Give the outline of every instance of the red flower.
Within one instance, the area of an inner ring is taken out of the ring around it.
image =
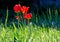
[[[17,16],[14,17],[17,19],[19,19],[19,17]]]
[[[13,8],[14,12],[18,13],[19,12],[21,11],[21,5],[20,4],[16,4]]]
[[[32,18],[32,14],[30,13],[26,14],[24,14],[24,18],[27,19],[31,19]]]
[[[24,14],[28,12],[29,8],[30,7],[22,6],[21,8],[21,12]]]

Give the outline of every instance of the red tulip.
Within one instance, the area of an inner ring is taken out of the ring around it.
[[[17,19],[19,19],[19,17],[17,16],[14,17]]]
[[[13,8],[14,12],[18,13],[19,12],[21,11],[21,5],[20,4],[16,4]]]
[[[21,12],[24,14],[28,12],[29,8],[30,7],[22,6],[21,8]]]
[[[27,19],[31,19],[32,18],[32,14],[30,13],[26,14],[24,14],[24,18]]]

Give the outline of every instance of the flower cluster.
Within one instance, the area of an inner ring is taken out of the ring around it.
[[[21,4],[16,4],[13,8],[14,12],[18,13],[19,12],[23,13],[23,18],[27,19],[31,19],[32,17],[32,13],[28,13],[29,7],[23,6],[19,5]],[[20,18],[17,16],[16,16],[15,15],[16,19]]]

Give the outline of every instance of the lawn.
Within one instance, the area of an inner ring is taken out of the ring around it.
[[[19,28],[16,27],[14,23],[13,24],[13,28],[12,26],[8,27],[4,27],[4,25],[2,23],[0,26],[0,42],[60,42],[60,30],[58,29],[56,28],[58,27],[52,28],[54,27],[44,27],[43,25],[43,27],[35,25],[30,24],[27,26],[21,26],[21,24]]]

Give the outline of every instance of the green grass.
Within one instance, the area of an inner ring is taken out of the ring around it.
[[[17,28],[14,23],[12,28],[12,26],[8,27],[3,27],[5,26],[1,24],[0,27],[0,42],[15,42],[13,41],[20,42],[60,42],[60,32],[57,28],[56,26],[55,28],[49,27],[42,27],[35,25],[29,24],[31,25],[25,26],[21,26],[21,24],[19,28]],[[14,38],[15,38],[15,39],[14,40]]]

